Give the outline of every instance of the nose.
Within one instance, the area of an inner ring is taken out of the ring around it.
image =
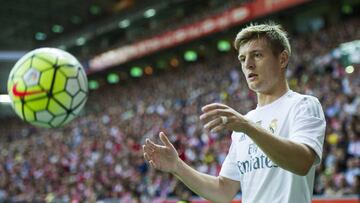
[[[253,57],[247,57],[245,60],[244,65],[243,63],[244,67],[244,68],[249,69],[254,69],[255,68],[255,64],[253,59],[251,58]]]

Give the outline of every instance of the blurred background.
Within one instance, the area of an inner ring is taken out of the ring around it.
[[[146,137],[156,140],[160,129],[167,132],[183,160],[199,171],[214,175],[218,174],[230,143],[230,132],[216,133],[206,133],[199,121],[200,108],[208,103],[219,102],[229,105],[244,114],[256,106],[256,95],[248,89],[232,43],[238,31],[251,22],[266,22],[271,20],[281,24],[289,33],[293,54],[288,71],[289,84],[294,91],[315,96],[320,100],[326,115],[327,125],[322,164],[317,167],[314,190],[315,200],[331,202],[359,201],[360,185],[360,0],[182,0],[101,0],[64,0],[60,1],[40,0],[0,0],[0,140],[0,202],[176,202],[180,200],[191,202],[205,202],[189,191],[173,176],[151,170],[142,157],[141,147]],[[77,119],[61,129],[43,129],[34,127],[22,121],[16,116],[8,102],[6,86],[8,74],[16,61],[27,52],[38,47],[56,47],[70,52],[80,60],[88,74],[90,93],[85,109]],[[239,193],[234,203],[242,198]]]

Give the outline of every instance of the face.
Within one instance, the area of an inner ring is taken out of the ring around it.
[[[250,89],[258,93],[263,93],[268,94],[274,91],[281,80],[285,80],[284,73],[286,66],[283,60],[284,57],[282,56],[284,52],[278,56],[275,56],[272,51],[265,39],[256,39],[248,42],[243,45],[239,48],[239,55],[238,57],[241,64],[243,74],[246,78],[247,83]]]

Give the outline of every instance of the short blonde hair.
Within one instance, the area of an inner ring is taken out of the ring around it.
[[[257,39],[265,39],[269,44],[272,51],[274,55],[279,55],[282,51],[286,50],[288,53],[290,57],[291,53],[291,49],[288,37],[287,38],[287,33],[283,30],[281,26],[272,22],[269,23],[256,25],[257,24],[251,24],[245,28],[244,28],[238,33],[234,42],[234,46],[236,50],[239,50],[241,46],[252,40]]]

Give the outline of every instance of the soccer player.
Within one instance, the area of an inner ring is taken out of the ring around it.
[[[315,171],[315,166],[320,163],[321,158],[326,124],[322,108],[318,100],[312,96],[300,94],[290,90],[286,78],[286,72],[291,54],[290,44],[286,34],[279,25],[270,24],[251,25],[243,29],[237,34],[234,44],[238,54],[238,58],[249,88],[257,93],[257,107],[253,110],[244,115],[224,104],[215,103],[207,105],[202,108],[203,113],[200,117],[205,129],[216,132],[225,129],[233,131],[232,135],[232,142],[227,156],[222,166],[219,176],[216,177],[201,173],[193,169],[179,158],[176,150],[162,131],[159,135],[163,145],[156,144],[148,139],[143,146],[144,157],[153,168],[172,173],[197,194],[213,202],[230,202],[241,188],[242,192],[242,202],[247,203],[311,203]]]

